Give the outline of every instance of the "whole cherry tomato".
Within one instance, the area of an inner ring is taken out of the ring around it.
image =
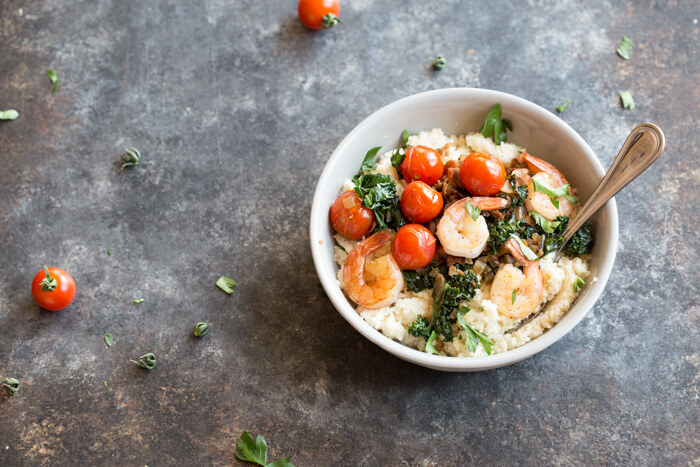
[[[399,169],[408,182],[419,180],[429,185],[433,185],[440,179],[443,174],[444,166],[439,153],[433,149],[425,146],[414,146],[405,150],[405,158],[399,166]]]
[[[498,193],[504,185],[506,176],[506,171],[502,163],[496,158],[490,155],[482,153],[470,153],[463,161],[460,168],[460,180],[464,188],[472,194],[480,196],[492,196]]]
[[[400,199],[401,208],[403,213],[411,222],[420,223],[426,223],[438,216],[442,210],[443,206],[443,198],[441,194],[422,181],[415,181],[408,184],[404,190]]]
[[[300,0],[298,4],[298,14],[300,19],[304,25],[311,29],[315,29],[330,28],[334,26],[339,22],[338,17],[340,13],[340,4],[338,0]]]
[[[422,268],[430,264],[436,252],[436,240],[432,233],[426,228],[419,224],[408,224],[401,227],[396,234],[392,243],[392,254],[398,265],[403,269],[413,270]]]
[[[74,280],[67,272],[59,268],[52,267],[48,268],[44,265],[44,269],[36,274],[32,282],[31,287],[32,294],[37,304],[43,308],[52,311],[59,311],[69,306],[75,297],[76,287]]]
[[[335,200],[330,209],[330,220],[335,230],[342,235],[354,240],[359,240],[365,236],[370,232],[375,220],[374,214],[372,210],[362,205],[362,201],[354,191],[348,191],[343,193]]]

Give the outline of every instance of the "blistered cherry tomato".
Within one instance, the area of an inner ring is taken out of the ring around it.
[[[480,196],[491,196],[497,194],[504,185],[506,176],[506,171],[502,163],[496,158],[490,155],[482,153],[470,153],[463,161],[460,168],[460,180],[464,188],[472,194]]]
[[[426,228],[419,224],[408,224],[401,227],[396,234],[392,243],[392,254],[398,265],[403,269],[415,270],[427,266],[432,260],[436,251],[436,240],[432,233]]]
[[[372,210],[362,205],[362,200],[352,191],[348,191],[341,194],[332,205],[330,209],[330,220],[335,230],[342,235],[353,240],[359,240],[369,233],[375,220],[374,214]]]
[[[339,22],[338,17],[340,13],[340,4],[338,0],[300,0],[298,4],[298,14],[300,19],[304,25],[311,29],[319,29],[332,27]]]
[[[444,166],[439,153],[431,148],[423,146],[414,146],[405,150],[405,158],[399,166],[399,169],[405,179],[409,182],[419,180],[431,186],[437,182],[443,174]]]
[[[443,198],[441,194],[422,181],[415,181],[408,184],[404,190],[400,199],[401,208],[403,213],[411,222],[420,223],[426,223],[438,216],[442,210],[443,206]]]
[[[59,311],[69,306],[75,297],[76,287],[74,280],[67,272],[59,268],[52,267],[48,268],[44,267],[44,269],[36,274],[32,282],[31,287],[32,294],[37,304],[43,308],[52,311]]]

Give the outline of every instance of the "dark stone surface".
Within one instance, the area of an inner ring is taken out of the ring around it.
[[[266,436],[273,458],[288,454],[297,465],[616,464],[694,464],[700,459],[699,437],[698,184],[696,119],[700,100],[698,84],[698,2],[529,1],[507,2],[344,1],[341,25],[332,31],[310,32],[297,22],[295,1],[72,1],[4,0],[0,5],[0,107],[19,109],[21,118],[0,124],[0,375],[21,379],[20,394],[0,397],[0,465],[119,465],[232,464],[235,440],[243,429]],[[577,328],[551,348],[515,366],[478,374],[443,374],[404,363],[365,341],[338,315],[318,287],[308,245],[307,222],[314,183],[333,148],[356,123],[381,106],[415,92],[453,86],[475,86],[511,92],[551,109],[570,97],[574,101],[562,117],[587,140],[607,167],[631,127],[648,120],[663,127],[669,144],[661,161],[618,196],[621,239],[615,269],[601,301]],[[40,312],[29,294],[30,280],[44,262],[68,269],[78,282],[78,297],[68,311]],[[143,164],[121,172],[117,162],[126,144],[142,149]],[[148,350],[158,354],[158,367],[149,373],[128,362]],[[614,52],[623,33],[635,41],[632,59],[624,62]],[[238,279],[236,292],[228,297],[213,285],[222,273]],[[214,329],[201,341],[190,336],[195,321],[212,320]],[[617,92],[630,88],[638,109],[621,110]],[[429,71],[430,58],[440,52],[449,62],[439,74]],[[54,97],[45,72],[55,67],[62,84]],[[114,334],[114,345],[108,350],[101,339],[105,331]]]

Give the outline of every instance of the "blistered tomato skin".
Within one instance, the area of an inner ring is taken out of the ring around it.
[[[492,196],[498,193],[504,185],[506,176],[506,171],[502,163],[496,158],[490,155],[482,153],[470,153],[463,161],[460,168],[460,180],[464,188],[473,195],[482,196]]]
[[[404,190],[400,199],[401,208],[404,215],[412,222],[422,224],[430,221],[436,217],[441,213],[444,203],[442,195],[425,183],[420,181],[415,181],[408,184]]]
[[[426,228],[418,224],[408,224],[401,227],[396,234],[392,243],[392,254],[397,263],[402,269],[415,270],[429,265],[435,255],[437,242],[433,234]]]
[[[349,191],[343,193],[335,200],[330,209],[330,220],[333,227],[337,232],[346,237],[355,240],[360,240],[371,231],[375,220],[374,214],[372,210],[362,205],[362,201],[355,192]]]
[[[399,166],[399,169],[407,182],[417,181],[421,181],[431,186],[435,184],[443,175],[444,167],[442,160],[439,153],[433,149],[425,146],[414,146],[405,150],[405,158]]]

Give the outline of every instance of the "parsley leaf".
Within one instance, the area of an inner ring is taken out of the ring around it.
[[[375,161],[376,155],[381,148],[381,146],[379,146],[371,149],[367,152],[361,166],[360,170],[363,172],[368,172],[372,170],[375,166]]]
[[[439,55],[434,58],[430,61],[435,70],[440,70],[445,67],[446,63],[446,60],[441,56]]]
[[[490,110],[480,131],[482,135],[488,138],[493,136],[493,140],[497,145],[507,140],[506,139],[506,128],[511,131],[513,128],[512,123],[506,119],[501,119],[502,111],[502,105],[499,103],[490,109]]]
[[[542,229],[546,233],[554,233],[555,228],[559,226],[560,222],[556,221],[550,221],[538,213],[534,211],[530,211],[529,214],[533,217],[535,221]]]
[[[475,329],[464,320],[464,315],[470,310],[467,306],[462,306],[457,314],[457,319],[459,323],[463,328],[465,332],[465,346],[472,354],[476,351],[478,343],[480,341],[488,356],[492,354],[493,341],[489,337],[489,336]]]
[[[54,94],[57,92],[59,85],[59,79],[58,79],[56,71],[54,69],[50,69],[47,73],[47,75],[50,81],[53,85],[53,90],[52,94]]]
[[[522,253],[528,260],[533,261],[537,260],[538,257],[517,235],[513,234],[511,236],[518,244]]]
[[[616,50],[617,54],[622,58],[626,60],[630,59],[633,43],[629,37],[623,35],[619,46]]]
[[[264,467],[294,467],[288,458],[280,458],[267,465],[267,443],[264,437],[260,435],[254,440],[248,432],[244,431],[241,435],[236,444],[235,454],[237,458],[243,461],[251,462]]]
[[[112,343],[112,334],[105,334],[104,337],[105,344],[109,347],[111,347]]]
[[[622,91],[619,95],[622,106],[627,109],[635,109],[635,104],[630,91]]]
[[[355,185],[355,192],[363,201],[363,205],[373,210],[377,224],[376,231],[383,230],[389,228],[396,230],[400,227],[405,224],[399,205],[399,198],[396,193],[396,183],[387,175],[371,173],[372,174],[356,175],[352,180]]]
[[[571,104],[572,100],[573,99],[568,99],[568,100],[557,107],[556,109],[558,113],[561,113]]]
[[[478,219],[481,213],[481,209],[475,206],[468,202],[465,202],[465,207],[472,219],[475,221]]]
[[[0,120],[13,120],[19,117],[19,114],[17,110],[13,109],[7,109],[9,110],[0,111]]]
[[[221,276],[217,281],[216,284],[219,288],[228,294],[232,294],[237,281],[229,277],[225,276]]]
[[[133,303],[137,305],[145,301],[145,299],[141,298],[133,300]]]
[[[430,354],[439,355],[443,355],[438,351],[436,350],[433,343],[437,336],[437,335],[436,331],[432,331],[432,332],[426,343],[425,352]]]
[[[108,248],[107,251],[108,256],[112,254],[113,250],[112,248]]]

